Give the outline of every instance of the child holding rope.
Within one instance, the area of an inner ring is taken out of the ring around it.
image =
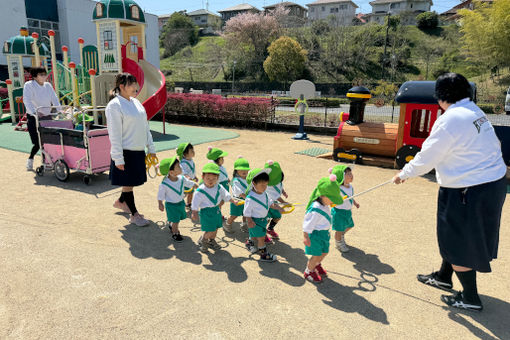
[[[187,178],[192,181],[196,181],[198,180],[196,176],[195,165],[193,158],[195,156],[195,152],[192,143],[180,143],[176,151],[180,161],[180,165],[182,169],[183,175]],[[193,187],[185,187],[185,191],[187,194],[187,200],[186,207],[190,209],[193,196]]]
[[[248,187],[246,179],[250,169],[249,162],[240,155],[234,163],[234,169],[232,183],[231,181],[232,194],[235,198],[244,199],[246,198],[246,191]],[[243,211],[244,207],[241,205],[237,205],[230,203],[230,216],[226,222],[224,226],[224,230],[229,233],[233,232],[232,228],[232,224],[238,216],[243,216]],[[242,217],[241,228],[242,231],[247,232],[248,230],[245,221],[245,217]]]

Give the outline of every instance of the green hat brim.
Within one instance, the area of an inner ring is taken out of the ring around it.
[[[169,171],[172,166],[177,160],[177,156],[174,156],[170,158],[166,158],[161,161],[159,165],[159,169],[160,173],[164,176],[168,175]]]
[[[180,159],[182,159],[184,151],[191,143],[187,142],[188,143],[182,143],[178,145],[176,152]]]
[[[226,157],[228,154],[228,152],[222,150],[217,148],[215,148],[208,152],[207,156],[207,159],[215,161],[216,160],[222,157]],[[218,151],[221,151],[219,154]]]
[[[220,170],[218,165],[214,163],[210,162],[212,163],[207,163],[202,169],[202,173],[205,174],[209,173],[210,174],[214,174],[218,175],[220,174]]]
[[[272,170],[269,168],[253,168],[248,175],[247,179],[248,187],[245,193],[248,194],[252,188],[252,184],[253,180],[254,179],[258,176],[263,173],[267,173],[269,176]]]

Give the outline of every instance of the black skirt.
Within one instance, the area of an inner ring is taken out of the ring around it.
[[[480,272],[491,272],[490,261],[497,258],[500,224],[503,205],[506,197],[506,177],[492,182],[465,188],[440,188],[438,198],[437,221],[437,234],[439,247],[442,258],[451,264],[471,268]]]
[[[112,159],[111,163],[109,176],[112,185],[123,186],[138,186],[144,184],[147,180],[146,168],[145,161],[145,151],[139,151],[123,150],[123,153],[125,165],[124,164],[125,170],[119,170]]]

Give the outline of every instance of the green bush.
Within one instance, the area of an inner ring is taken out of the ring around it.
[[[432,30],[438,27],[439,21],[438,14],[435,12],[425,12],[420,14],[416,17],[417,21],[417,27],[421,30]]]

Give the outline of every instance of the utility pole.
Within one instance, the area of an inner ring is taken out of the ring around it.
[[[236,62],[234,59],[233,64],[232,79],[232,95],[234,92],[234,88],[235,74],[235,70]]]
[[[387,51],[388,40],[390,24],[391,12],[388,12],[387,17],[387,24],[385,42],[384,51],[382,63],[382,67],[381,76],[382,80],[384,80],[385,70],[385,66]]]

